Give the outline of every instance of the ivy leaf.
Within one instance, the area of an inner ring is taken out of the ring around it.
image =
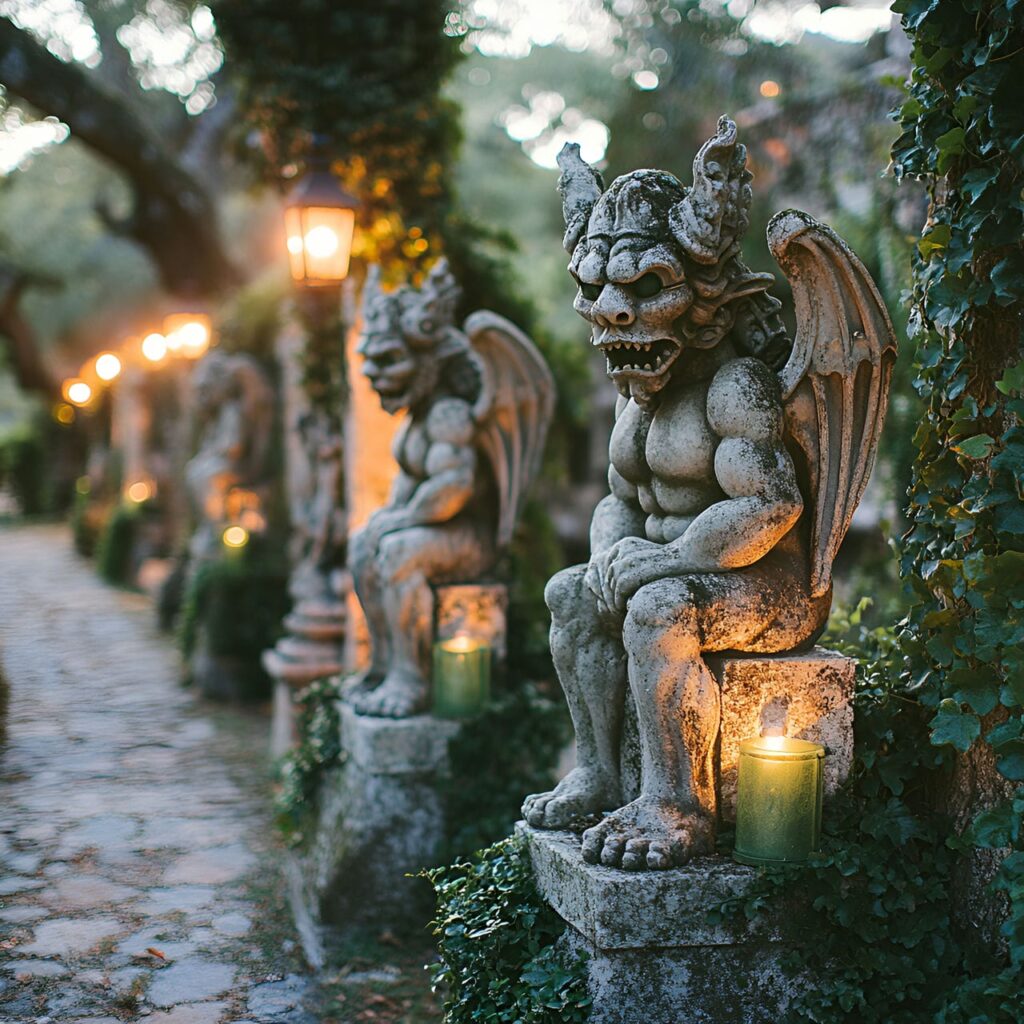
[[[1015,841],[1020,833],[1021,821],[1019,814],[1015,812],[1012,804],[1008,802],[999,806],[983,812],[976,817],[971,828],[972,838],[977,845],[987,848],[998,848],[1006,846]]]
[[[948,744],[965,753],[980,735],[981,725],[978,716],[974,714],[964,714],[956,701],[948,698],[940,702],[938,710],[931,724],[931,742],[935,745]]]
[[[1003,394],[1008,396],[1021,393],[1024,389],[1024,361],[1023,361],[1006,370],[1000,380],[996,382],[996,388]]]
[[[1007,752],[997,758],[997,767],[1001,774],[1013,781],[1024,781],[1024,740],[1016,739],[1000,747]]]
[[[954,451],[972,459],[982,459],[987,458],[996,442],[994,438],[987,434],[978,434],[963,440],[951,446]]]
[[[918,242],[918,249],[922,257],[926,259],[935,251],[945,248],[949,243],[951,236],[951,229],[949,225],[940,223],[935,225],[931,230],[924,234]],[[942,353],[940,349],[936,354],[936,361],[941,357]]]

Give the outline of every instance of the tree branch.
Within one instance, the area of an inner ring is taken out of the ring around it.
[[[0,81],[9,90],[43,112],[58,117],[80,141],[115,165],[127,177],[134,195],[134,208],[128,220],[117,223],[106,217],[112,229],[131,237],[150,253],[165,287],[174,294],[195,297],[213,295],[240,279],[223,248],[213,202],[201,183],[167,150],[128,102],[78,65],[62,62],[25,32],[0,17]]]

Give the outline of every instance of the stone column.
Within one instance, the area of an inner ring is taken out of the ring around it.
[[[295,540],[294,567],[288,587],[295,605],[284,623],[288,633],[263,655],[263,665],[275,681],[271,752],[276,758],[288,750],[295,741],[294,693],[318,679],[342,672],[348,586],[344,571],[347,530],[344,448],[342,431],[348,400],[340,293],[334,288],[299,295],[292,323],[279,340],[279,355],[283,364],[287,475]]]
[[[309,850],[290,858],[291,899],[297,919],[307,923],[306,941],[315,962],[317,937],[320,924],[372,927],[376,932],[388,930],[400,933],[422,928],[430,913],[432,898],[429,883],[408,876],[438,862],[445,836],[446,821],[439,783],[448,774],[448,745],[462,725],[425,715],[394,719],[357,715],[345,701],[338,701],[341,741],[345,756],[343,763],[325,778],[321,789],[319,819]]]

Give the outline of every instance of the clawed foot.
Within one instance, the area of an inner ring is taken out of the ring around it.
[[[376,687],[353,694],[349,699],[356,712],[363,715],[399,718],[408,717],[423,711],[427,703],[428,685],[417,676],[394,673],[390,673]]]
[[[584,832],[581,853],[586,862],[619,867],[628,870],[665,870],[682,865],[695,856],[711,852],[713,848],[713,827],[704,815],[684,813],[666,801],[641,797],[609,816],[598,825]]]
[[[528,796],[523,805],[522,812],[527,823],[534,827],[549,829],[564,828],[575,819],[615,806],[618,801],[617,794],[600,773],[577,766],[550,792]]]

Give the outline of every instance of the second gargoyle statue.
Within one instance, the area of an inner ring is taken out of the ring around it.
[[[570,273],[579,287],[574,308],[592,327],[592,339],[620,393],[609,449],[609,493],[593,513],[590,563],[561,571],[548,583],[552,654],[576,726],[577,766],[552,791],[526,798],[523,815],[534,828],[562,828],[583,817],[611,811],[582,835],[582,855],[586,861],[630,869],[667,869],[713,850],[716,818],[715,747],[720,721],[720,690],[702,656],[707,652],[788,652],[810,646],[824,628],[832,598],[832,563],[867,482],[875,457],[896,349],[892,326],[877,289],[860,261],[833,231],[800,211],[782,211],[769,223],[767,244],[792,285],[798,325],[794,340],[787,337],[777,300],[768,294],[773,275],[751,272],[740,259],[740,243],[749,222],[751,178],[735,124],[724,116],[695,159],[690,188],[665,171],[639,170],[616,179],[608,189],[571,144],[559,156]],[[629,703],[634,704],[641,758],[638,793],[626,792],[621,743]]]
[[[393,445],[399,469],[389,500],[350,541],[348,561],[357,595],[366,616],[372,648],[371,665],[350,684],[346,697],[359,713],[401,718],[425,710],[429,695],[429,661],[434,629],[434,585],[476,581],[489,571],[510,539],[529,484],[539,467],[555,400],[554,382],[546,363],[531,341],[509,321],[489,311],[475,311],[460,330],[454,322],[459,288],[443,258],[437,262],[419,290],[407,286],[388,293],[378,286],[375,270],[368,281],[363,304],[364,326],[359,351],[364,357],[363,371],[389,414],[407,413]]]

